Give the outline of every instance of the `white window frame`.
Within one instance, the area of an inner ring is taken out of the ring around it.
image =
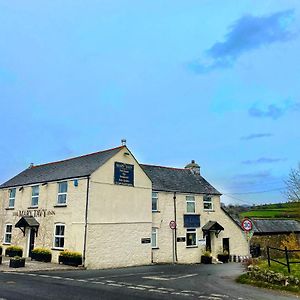
[[[13,188],[9,189],[9,199],[8,208],[14,208],[15,206],[16,190],[16,188]],[[14,191],[14,195],[12,198],[11,194],[13,190]],[[11,203],[13,200],[13,205],[11,205]]]
[[[64,249],[65,245],[65,231],[66,227],[64,223],[55,223],[54,230],[53,248],[56,249]],[[57,226],[63,226],[64,228],[64,234],[62,235],[58,235],[56,234],[56,230]],[[56,246],[55,240],[57,239],[55,238],[63,238],[63,247],[60,247]]]
[[[197,247],[197,232],[196,228],[187,228],[186,231],[186,247],[188,248],[192,248]],[[195,244],[191,245],[189,245],[187,244],[188,240],[188,233],[195,233]]]
[[[196,205],[195,196],[193,195],[187,195],[186,198],[186,211],[188,214],[192,214],[196,213]],[[188,210],[188,203],[192,203],[194,206],[194,211],[190,212]]]
[[[39,201],[39,195],[40,191],[39,190],[40,190],[39,185],[36,185],[31,187],[32,189],[31,203],[31,207],[38,207]],[[38,189],[38,194],[36,195],[33,194],[33,192],[36,187]],[[32,203],[37,199],[37,204]]]
[[[152,192],[152,212],[157,212],[158,210],[158,199],[159,195],[158,197],[158,192]],[[153,209],[153,202],[154,198],[156,202],[156,209]]]
[[[9,244],[11,244],[12,236],[12,231],[13,227],[11,223],[8,223],[6,224],[5,225],[4,239],[3,244],[11,245]],[[6,238],[8,237],[6,236],[10,236],[10,242],[7,242]],[[10,226],[11,226],[11,231],[7,231],[7,227]]]
[[[203,207],[204,211],[213,211],[214,208],[212,196],[210,195],[204,195],[203,198]],[[205,204],[210,204],[211,206],[211,208],[205,208]],[[206,199],[210,198],[209,199],[209,200]]]
[[[57,199],[57,203],[58,207],[60,205],[65,206],[63,205],[67,205],[67,201],[68,189],[68,181],[61,181],[63,182],[58,182],[58,190]],[[60,184],[62,184],[65,183],[67,184],[67,192],[59,192]],[[66,195],[65,200],[65,202],[59,202],[60,195]]]
[[[157,249],[158,247],[158,228],[154,227],[152,227],[151,238],[151,245],[152,249]],[[153,235],[155,235],[155,239],[153,239]],[[155,241],[155,244],[152,242]]]

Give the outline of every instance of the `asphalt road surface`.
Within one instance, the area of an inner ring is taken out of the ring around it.
[[[246,285],[235,283],[234,278],[243,272],[241,265],[234,263],[220,265],[158,265],[106,270],[97,270],[24,273],[0,273],[0,300],[41,299],[86,299],[90,300],[140,299],[188,299],[233,300],[248,300],[252,299],[263,300],[299,299],[298,297],[284,293],[261,289]]]

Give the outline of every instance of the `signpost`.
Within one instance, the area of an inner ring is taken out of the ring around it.
[[[245,218],[244,220],[243,218],[242,224],[241,222],[242,227],[244,230],[248,244],[248,250],[250,254],[250,241],[253,235],[253,224],[251,220],[247,218]]]
[[[175,221],[173,220],[171,220],[169,224],[169,226],[172,231],[172,246],[173,252],[172,250],[173,256],[172,255],[173,260],[173,264],[175,264],[175,230],[177,225]]]

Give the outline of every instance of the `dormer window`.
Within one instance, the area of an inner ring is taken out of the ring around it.
[[[213,206],[212,197],[209,195],[205,195],[203,198],[203,206],[204,210],[213,210]]]

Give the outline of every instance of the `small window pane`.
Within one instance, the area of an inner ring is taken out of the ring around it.
[[[7,225],[6,228],[6,232],[11,233],[12,231],[12,225]]]
[[[66,199],[67,195],[65,194],[60,194],[62,195],[58,195],[58,203],[61,204],[65,204],[66,203]]]
[[[152,248],[156,248],[157,246],[157,230],[156,228],[152,228],[152,234],[151,238]]]
[[[36,186],[32,187],[32,196],[38,196],[39,194],[39,186]]]
[[[192,229],[188,229],[186,235],[186,245],[189,246],[196,246],[196,230]]]
[[[190,213],[194,213],[195,211],[195,203],[191,202],[187,202],[187,212]]]
[[[67,182],[60,182],[59,184],[59,188],[58,192],[61,193],[67,193],[67,186],[68,188]]]
[[[12,198],[15,198],[16,193],[16,189],[14,188],[15,189],[11,189],[10,192],[10,196],[8,197]]]

